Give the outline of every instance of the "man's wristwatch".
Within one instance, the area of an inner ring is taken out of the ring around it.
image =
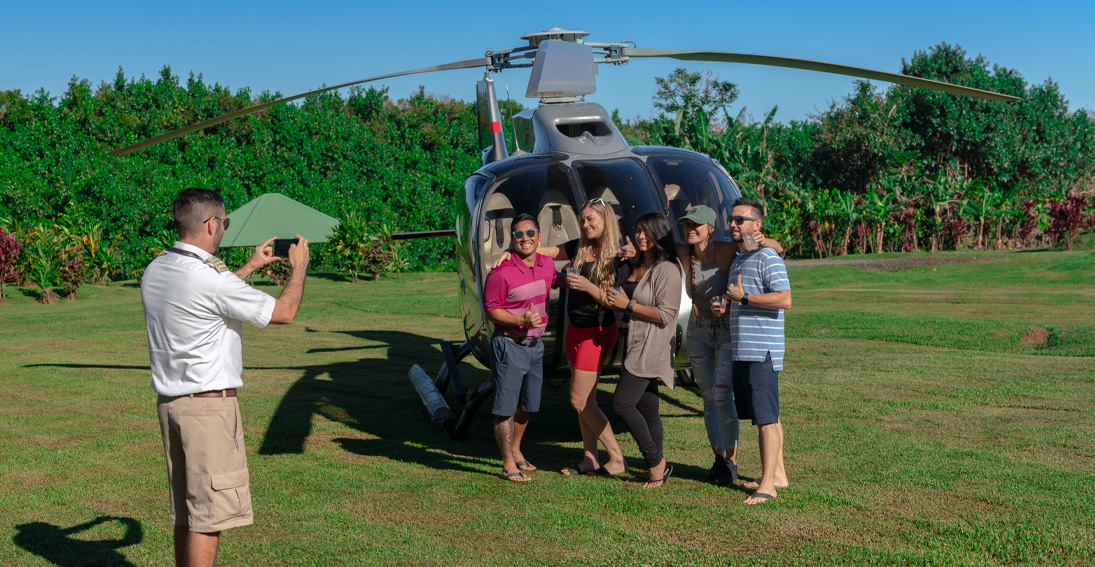
[[[748,305],[749,303],[749,294],[743,292],[743,296],[739,303],[742,305]]]
[[[629,316],[632,314],[636,301],[635,299],[631,299],[627,305],[624,310],[624,313]]]

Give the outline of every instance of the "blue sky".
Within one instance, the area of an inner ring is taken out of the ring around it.
[[[1039,3],[1027,1],[811,2],[645,2],[479,2],[467,4],[429,1],[383,3],[314,1],[212,2],[17,2],[6,0],[0,12],[6,22],[0,36],[0,89],[21,89],[25,94],[43,87],[58,97],[72,76],[90,79],[94,85],[112,78],[120,65],[128,76],[156,76],[164,64],[184,78],[191,71],[202,73],[207,82],[290,94],[370,76],[481,56],[485,50],[521,46],[520,35],[556,26],[590,32],[589,41],[631,40],[641,47],[721,50],[799,57],[896,72],[902,59],[941,42],[961,45],[970,55],[983,54],[990,62],[1018,70],[1030,84],[1054,79],[1074,109],[1095,109],[1095,76],[1090,67],[1095,51],[1095,2],[1049,0]],[[627,117],[651,116],[654,79],[679,66],[710,70],[739,85],[741,96],[732,111],[743,107],[757,118],[776,104],[780,121],[806,118],[852,91],[852,79],[803,71],[725,64],[704,65],[666,60],[640,60],[621,67],[601,66],[597,93],[587,98]],[[386,81],[393,98],[404,98],[421,84],[431,93],[469,99],[482,71],[462,70]],[[493,76],[504,92],[505,84],[526,106],[535,102],[523,97],[528,70],[514,70]]]

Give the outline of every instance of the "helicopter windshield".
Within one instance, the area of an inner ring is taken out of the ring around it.
[[[599,198],[612,206],[619,220],[621,237],[629,237],[634,242],[635,223],[640,216],[649,212],[660,212],[664,210],[660,203],[649,176],[640,162],[634,159],[624,159],[575,162],[575,168],[588,199]]]
[[[693,205],[705,205],[715,210],[719,216],[715,239],[728,242],[730,238],[726,219],[730,216],[733,201],[741,195],[738,189],[728,177],[714,165],[699,160],[682,157],[651,156],[646,163],[657,177],[660,185],[664,187],[669,202],[670,218],[674,226],[674,238],[679,243],[684,243],[683,228],[675,222]]]

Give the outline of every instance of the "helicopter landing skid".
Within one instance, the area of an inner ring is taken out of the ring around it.
[[[464,384],[458,370],[458,364],[472,351],[468,342],[456,346],[446,341],[441,341],[441,348],[444,362],[436,378],[432,379],[417,365],[412,366],[408,374],[431,416],[431,420],[441,426],[452,440],[465,440],[472,421],[482,403],[493,394],[493,384],[489,379],[470,392]],[[453,394],[466,400],[463,410],[458,420],[445,401],[444,395],[450,384],[453,388]]]

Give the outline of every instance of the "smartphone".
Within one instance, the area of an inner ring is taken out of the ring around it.
[[[292,238],[290,239],[276,239],[273,244],[273,253],[275,257],[284,258],[288,258],[290,246],[298,243],[298,238]]]

